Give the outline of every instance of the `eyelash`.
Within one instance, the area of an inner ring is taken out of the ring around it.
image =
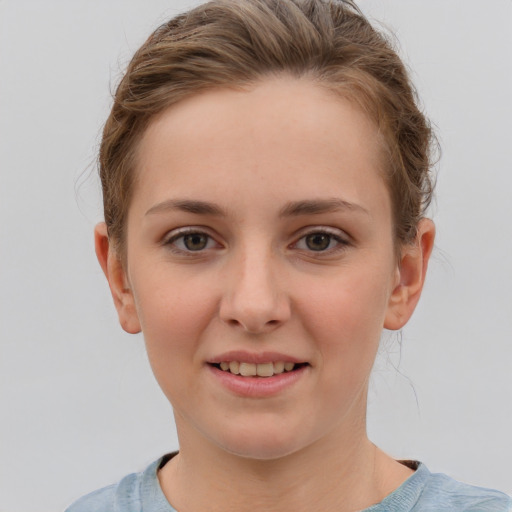
[[[347,237],[340,236],[340,232],[337,230],[331,229],[324,227],[320,227],[316,228],[313,228],[302,234],[298,240],[291,245],[291,247],[313,254],[320,256],[325,255],[331,255],[346,249],[349,244]],[[307,244],[307,237],[313,236],[317,236],[319,235],[323,235],[328,237],[328,244],[327,248],[320,250],[315,250],[308,247],[299,247],[300,242]],[[333,247],[330,247],[334,241],[337,244]]]
[[[347,239],[339,235],[339,232],[324,227],[311,229],[307,232],[301,234],[297,241],[292,244],[288,247],[312,254],[321,255],[331,254],[345,250],[349,243]],[[185,228],[175,232],[171,232],[171,235],[164,240],[163,244],[169,247],[171,251],[178,254],[191,255],[199,255],[212,248],[212,243],[218,247],[222,247],[210,234],[198,228]],[[308,247],[298,247],[302,243],[307,244],[307,237],[318,236],[328,236],[328,244],[325,249],[315,250]],[[185,247],[185,237],[194,235],[206,238],[206,247],[195,250]],[[182,240],[183,247],[177,247],[177,241]],[[331,246],[334,241],[336,245],[333,247]]]
[[[175,232],[171,232],[171,236],[165,239],[163,243],[164,245],[169,247],[171,251],[178,254],[193,255],[197,254],[198,255],[209,249],[212,249],[211,245],[212,243],[219,245],[211,235],[201,229],[195,228],[185,228]],[[190,249],[185,246],[181,247],[177,247],[177,242],[181,239],[184,245],[186,236],[193,236],[193,235],[206,237],[206,248],[195,250]]]

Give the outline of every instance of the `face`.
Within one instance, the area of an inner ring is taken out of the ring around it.
[[[364,428],[367,386],[382,330],[395,317],[401,278],[394,249],[390,198],[380,168],[380,140],[375,126],[350,103],[305,80],[282,78],[264,81],[245,91],[213,90],[183,101],[159,115],[149,126],[140,146],[136,185],[127,220],[127,255],[117,304],[122,324],[132,333],[142,328],[155,377],[174,408],[179,435],[192,436],[227,452],[260,459],[279,458],[335,436],[347,436]]]

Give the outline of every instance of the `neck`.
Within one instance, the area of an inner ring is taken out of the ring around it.
[[[412,472],[380,451],[369,441],[364,428],[348,437],[333,434],[295,453],[274,460],[254,460],[231,454],[200,438],[180,438],[180,453],[161,470],[159,477],[163,491],[170,503],[180,512],[201,512],[265,510],[269,512],[302,512],[313,510],[345,512],[363,509],[380,501],[402,483]]]

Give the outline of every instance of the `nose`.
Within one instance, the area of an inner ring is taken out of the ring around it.
[[[227,276],[221,301],[219,314],[222,321],[232,326],[240,328],[251,334],[267,333],[277,328],[290,318],[291,310],[289,298],[285,290],[284,282],[284,276],[277,257],[268,252],[246,250],[230,259],[227,265]]]

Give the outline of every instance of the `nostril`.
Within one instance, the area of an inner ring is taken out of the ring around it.
[[[287,300],[284,296],[277,298],[272,294],[268,294],[260,297],[252,295],[248,293],[243,294],[240,292],[237,294],[226,294],[221,303],[219,313],[220,318],[224,323],[233,328],[241,328],[251,333],[261,333],[277,328],[290,317],[290,308]]]
[[[228,325],[234,328],[242,329],[250,333],[256,334],[261,333],[267,332],[276,328],[281,324],[281,321],[276,319],[265,321],[258,322],[257,320],[253,319],[248,319],[245,321],[239,320],[235,318],[225,319],[225,321]]]

